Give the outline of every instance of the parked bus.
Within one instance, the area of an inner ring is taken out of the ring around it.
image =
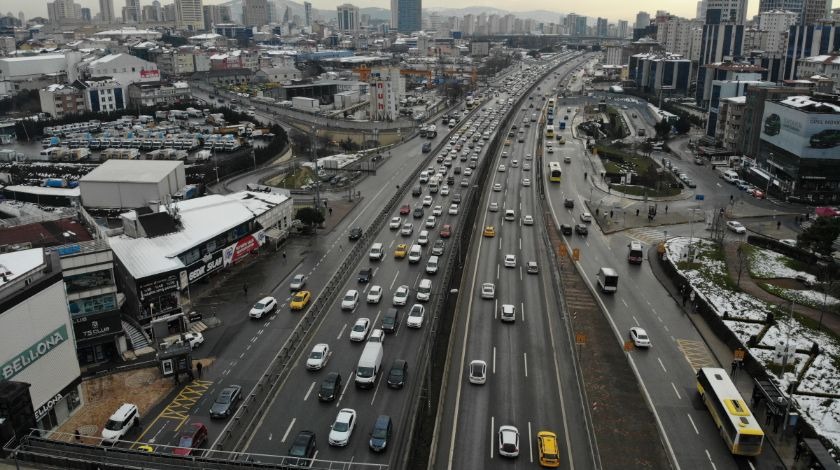
[[[562,170],[560,162],[553,161],[549,163],[549,180],[552,182],[561,182]]]
[[[697,386],[699,394],[709,410],[719,430],[731,453],[746,456],[756,456],[762,452],[764,434],[758,423],[732,381],[722,368],[701,368],[697,374]]]
[[[548,138],[553,138],[555,134],[553,125],[547,125],[545,131],[545,137]]]

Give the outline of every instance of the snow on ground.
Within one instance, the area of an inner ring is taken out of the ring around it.
[[[695,263],[696,268],[681,271],[698,295],[706,299],[719,316],[728,313],[728,319],[723,321],[745,345],[750,337],[759,333],[763,324],[739,321],[737,319],[766,320],[767,313],[775,310],[772,305],[741,292],[736,292],[727,288],[723,281],[727,274],[725,263],[709,256],[714,246],[710,240],[699,240],[695,238],[693,242],[698,252]],[[766,364],[772,363],[774,354],[774,345],[790,341],[799,350],[809,350],[815,341],[820,347],[821,353],[805,372],[797,390],[801,393],[837,393],[840,388],[840,346],[830,336],[806,327],[795,320],[790,321],[783,306],[775,312],[776,325],[768,329],[759,344],[764,348],[754,348],[749,351],[759,362]],[[794,399],[806,420],[823,436],[831,440],[833,446],[840,447],[840,399],[794,395]],[[786,267],[773,252],[763,251],[771,254],[759,254],[758,270],[770,277],[796,277],[799,272]],[[666,256],[676,267],[679,262],[688,260],[689,238],[678,237],[668,240]],[[786,391],[789,383],[801,373],[808,355],[796,353],[796,374],[787,371],[782,378],[777,376],[781,391]]]
[[[816,282],[816,277],[806,272],[794,270],[786,265],[785,260],[789,258],[782,254],[769,250],[754,246],[751,247],[750,266],[750,272],[753,278],[765,279],[776,278],[802,279],[808,282]]]
[[[787,289],[778,287],[773,287],[769,290],[778,296],[794,301],[799,304],[810,306],[814,308],[820,308],[824,305],[830,308],[840,304],[840,300],[834,297],[818,291],[810,290]]]

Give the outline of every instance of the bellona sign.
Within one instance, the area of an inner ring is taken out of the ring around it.
[[[37,342],[2,365],[2,380],[10,380],[25,369],[57,347],[62,343],[69,339],[68,332],[66,325],[62,325],[57,329],[47,335]]]

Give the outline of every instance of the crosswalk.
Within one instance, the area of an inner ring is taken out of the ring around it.
[[[625,234],[632,239],[636,240],[648,245],[654,244],[663,241],[665,238],[665,234],[663,230],[650,227],[641,227],[639,228],[633,228],[626,231]]]

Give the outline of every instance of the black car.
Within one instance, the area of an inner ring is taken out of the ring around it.
[[[350,229],[349,234],[349,240],[356,240],[360,239],[363,233],[362,228],[358,227],[354,227]]]
[[[586,225],[584,224],[577,224],[575,227],[575,232],[579,235],[584,236],[588,235],[588,229]]]
[[[358,282],[361,283],[368,283],[370,280],[372,276],[372,268],[364,268],[359,271],[358,276]]]
[[[422,149],[422,153],[426,153],[431,152],[431,143],[429,142],[427,142],[423,144]]]
[[[293,466],[293,468],[303,468],[310,467],[316,451],[316,437],[314,432],[305,430],[299,432],[295,438],[288,452],[289,457],[285,459],[285,463]]]
[[[319,401],[332,401],[336,399],[341,389],[342,380],[340,374],[336,372],[329,372],[322,382],[319,389],[318,396]]]
[[[573,229],[571,225],[567,224],[561,224],[560,228],[563,235],[572,235]]]
[[[226,387],[220,392],[210,410],[210,418],[228,418],[235,410],[237,405],[241,399],[241,387],[238,385],[231,385]]]
[[[447,184],[451,186],[455,184],[455,181],[454,176],[448,176],[447,179]]]
[[[564,207],[567,208],[574,208],[575,202],[574,204],[574,199],[569,198],[565,198],[564,203]]]
[[[400,359],[396,359],[392,364],[387,379],[387,383],[388,387],[393,388],[401,389],[404,385],[407,378],[407,361]]]
[[[398,309],[391,307],[386,312],[382,319],[381,323],[381,327],[384,333],[395,333],[399,325]]]
[[[376,420],[370,435],[369,448],[375,452],[381,452],[385,450],[392,433],[392,421],[390,417],[386,415],[380,415]]]
[[[420,219],[424,217],[424,208],[421,206],[419,206],[414,208],[413,213],[413,218],[418,219]]]

